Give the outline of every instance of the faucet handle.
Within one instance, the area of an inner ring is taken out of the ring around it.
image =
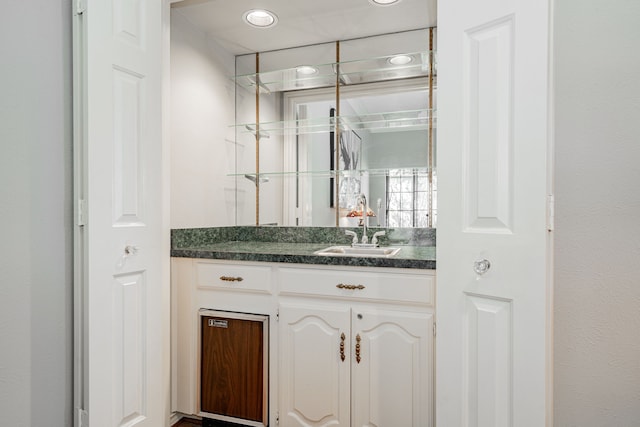
[[[358,242],[358,240],[356,232],[349,230],[345,230],[345,234],[349,236],[352,236],[352,244],[357,244]]]
[[[372,238],[371,243],[375,245],[379,244],[378,243],[378,236],[382,236],[385,235],[385,231],[383,230],[381,231],[375,232]]]

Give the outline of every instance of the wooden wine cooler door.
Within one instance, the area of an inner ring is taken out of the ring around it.
[[[207,310],[200,310],[201,346],[200,415],[207,418],[250,426],[268,426],[268,386],[268,316]]]

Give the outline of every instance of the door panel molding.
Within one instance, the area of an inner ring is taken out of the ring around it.
[[[119,0],[115,0],[113,12],[114,16],[113,25],[114,23],[114,36],[127,43],[139,49],[144,49],[144,37],[143,26],[144,24],[142,19],[145,15],[145,2],[138,0],[131,1]]]
[[[464,68],[465,72],[464,99],[464,125],[465,189],[464,193],[465,231],[474,232],[512,233],[513,201],[512,179],[513,169],[513,86],[514,50],[514,16],[510,15],[504,18],[467,30],[464,35]]]
[[[143,178],[141,160],[141,143],[143,128],[143,119],[145,112],[141,110],[144,100],[145,84],[144,77],[138,73],[118,67],[114,67],[113,79],[114,93],[113,111],[114,123],[114,172],[113,194],[114,208],[114,226],[143,226],[143,198],[141,194],[143,190]]]
[[[512,300],[466,293],[466,320],[464,341],[466,346],[464,353],[466,359],[464,377],[466,404],[465,426],[481,426],[504,427],[513,425],[512,416],[513,410],[512,395],[513,373],[513,342],[512,337],[513,329]]]
[[[112,370],[114,374],[114,389],[116,397],[114,403],[114,419],[118,422],[117,426],[135,425],[142,421],[147,415],[147,401],[148,395],[146,386],[145,353],[147,334],[145,319],[146,315],[147,290],[144,271],[140,271],[114,276],[113,308],[112,349],[114,356]]]

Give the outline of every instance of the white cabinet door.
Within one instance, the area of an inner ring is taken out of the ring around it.
[[[397,427],[433,426],[432,365],[433,315],[428,313],[414,313],[365,309],[354,309],[352,319],[352,389],[353,427],[392,426]]]
[[[111,427],[118,426],[158,427],[168,424],[169,342],[169,288],[168,267],[169,231],[163,196],[162,84],[162,0],[99,0],[74,4],[87,4],[87,9],[74,19],[74,51],[76,195],[87,203],[79,203],[84,224],[79,224],[76,241],[77,305],[82,307],[76,319],[76,361],[83,366],[76,381],[77,405],[89,413],[82,425]]]
[[[550,11],[550,0],[447,0],[438,3],[438,267],[436,361],[437,368],[436,413],[438,426],[517,427],[539,427],[551,424],[551,346],[552,342],[550,236],[547,221],[547,200],[551,190],[550,161],[552,127],[550,117]]]
[[[326,308],[299,305],[293,306],[281,304],[280,309],[280,329],[279,333],[280,347],[279,375],[280,403],[280,425],[285,427],[302,426],[349,426],[350,383],[349,374],[350,311],[348,307]],[[342,352],[340,343],[345,343]],[[344,361],[340,355],[344,352]]]
[[[322,308],[315,305],[280,305],[280,424],[286,426],[363,426],[428,427],[433,425],[433,315],[429,313],[418,313],[386,310],[369,307],[365,309],[350,309],[348,305],[335,308]]]

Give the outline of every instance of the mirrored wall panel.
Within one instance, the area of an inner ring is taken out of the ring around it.
[[[435,29],[420,30],[241,56],[236,57],[236,171],[239,225],[357,226],[366,220],[372,227],[433,227],[436,220],[435,194],[436,190],[435,157],[436,104]]]

